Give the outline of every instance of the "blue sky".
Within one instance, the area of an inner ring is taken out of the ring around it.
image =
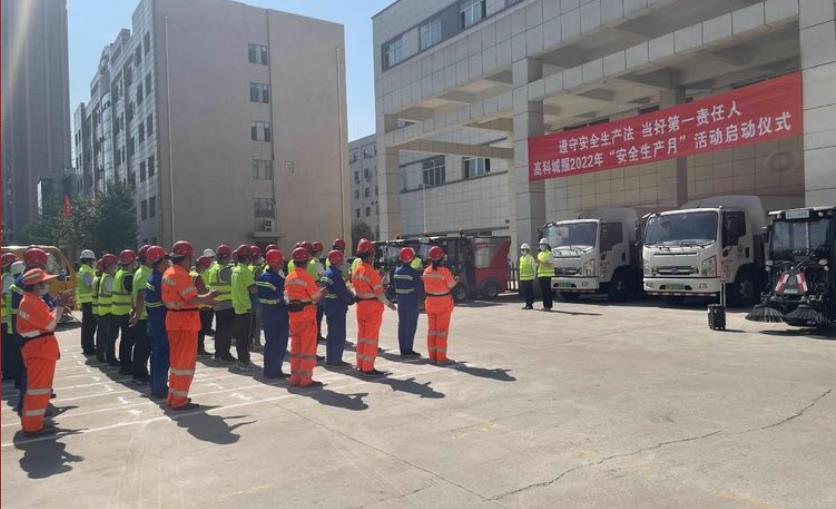
[[[349,140],[353,140],[375,132],[372,36],[371,17],[395,0],[243,0],[247,4],[289,12],[340,23],[345,25],[348,122]],[[113,40],[122,27],[130,28],[132,14],[139,0],[67,0],[69,39],[70,94],[71,115],[79,103],[89,99],[89,84],[94,75],[102,48]]]

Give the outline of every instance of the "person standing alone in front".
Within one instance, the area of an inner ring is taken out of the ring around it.
[[[539,285],[542,296],[544,311],[551,311],[553,306],[553,296],[551,286],[551,280],[555,273],[554,267],[552,263],[552,250],[547,240],[544,238],[539,241],[539,252],[537,256],[537,261],[538,265],[537,270]]]
[[[520,248],[521,254],[518,265],[518,270],[520,285],[520,291],[525,301],[524,310],[532,310],[534,301],[534,284],[536,264],[535,260],[530,251],[530,245],[527,243],[523,243]]]
[[[291,386],[307,387],[313,384],[313,373],[316,363],[317,332],[316,321],[316,309],[322,295],[313,276],[307,272],[308,263],[311,258],[310,251],[302,247],[296,247],[292,253],[292,259],[294,263],[294,270],[288,276],[285,282],[285,291],[289,314],[291,342],[291,374],[289,382]]]
[[[177,410],[196,407],[187,396],[195,372],[198,334],[201,326],[198,307],[202,304],[215,304],[212,292],[200,296],[192,283],[189,271],[192,262],[193,250],[191,243],[184,241],[178,241],[174,245],[170,254],[172,264],[164,273],[162,283],[162,301],[167,309],[166,322],[166,331],[168,336],[170,353],[170,370],[167,403],[170,408]]]
[[[428,321],[427,349],[430,362],[434,364],[443,364],[447,362],[447,353],[449,326],[454,305],[451,290],[456,286],[457,282],[448,268],[443,265],[445,254],[441,246],[432,246],[428,253],[431,263],[424,271],[423,275],[424,289],[426,294],[425,305]]]
[[[367,239],[363,238],[358,242],[356,253],[361,262],[360,266],[352,273],[352,285],[354,289],[357,309],[356,314],[358,326],[356,350],[357,360],[357,367],[364,375],[373,376],[379,376],[385,374],[375,369],[374,365],[378,351],[379,333],[382,323],[384,304],[394,311],[396,307],[386,297],[383,291],[382,281],[380,276],[372,265],[374,253],[374,245]]]

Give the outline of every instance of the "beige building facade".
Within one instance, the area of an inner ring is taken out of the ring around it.
[[[454,190],[426,200],[424,207],[464,220],[457,203],[469,203],[473,216],[487,217],[502,209],[515,242],[535,240],[538,228],[546,222],[576,217],[583,211],[607,206],[632,207],[642,211],[673,209],[689,200],[720,194],[753,194],[761,197],[766,208],[836,204],[836,131],[831,120],[836,117],[836,22],[836,4],[831,0],[520,0],[398,0],[373,17],[374,31],[377,123],[382,236],[389,236],[415,229],[414,202],[422,202],[418,194],[403,191],[403,156],[417,151],[427,157],[442,153],[447,158],[487,158],[504,161],[508,168],[501,179],[464,181]],[[533,182],[529,181],[528,140],[533,137],[625,118],[714,95],[799,70],[803,78],[804,136],[642,165]]]
[[[285,251],[300,239],[332,239],[350,232],[347,171],[348,163],[344,60],[344,33],[341,25],[225,0],[142,0],[134,13],[132,28],[106,49],[107,59],[94,81],[91,98],[101,97],[101,87],[110,89],[110,99],[86,105],[85,111],[112,109],[110,131],[118,131],[110,150],[119,162],[110,173],[93,167],[92,191],[107,185],[108,179],[116,179],[135,189],[140,242],[155,242],[166,246],[178,239],[190,239],[197,248],[213,247],[220,243],[278,243]]]

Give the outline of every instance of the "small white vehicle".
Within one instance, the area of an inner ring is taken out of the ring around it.
[[[647,215],[643,244],[643,277],[645,294],[664,296],[673,303],[689,297],[717,297],[725,283],[729,304],[738,306],[752,305],[758,301],[765,281],[764,252],[767,218],[760,199],[756,196],[728,195],[687,202],[681,209]]]
[[[548,224],[543,229],[543,237],[547,239],[552,248],[552,261],[555,267],[555,275],[552,279],[552,288],[562,299],[575,300],[583,293],[605,293],[611,301],[623,301],[641,290],[641,272],[638,247],[636,241],[638,218],[636,210],[625,208],[604,208],[583,214],[576,220],[566,220]]]

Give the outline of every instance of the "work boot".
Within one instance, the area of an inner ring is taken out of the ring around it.
[[[199,348],[197,352],[197,355],[201,357],[204,357],[212,355],[204,349],[203,348]]]
[[[336,362],[330,363],[326,363],[326,365],[333,367],[347,367],[351,365],[350,363],[343,361],[338,361]]]
[[[375,376],[384,376],[387,374],[383,372],[376,369],[373,369],[369,371],[364,371],[361,373],[365,376],[370,376],[368,377]]]
[[[192,410],[200,408],[200,405],[196,403],[192,403],[190,399],[189,402],[182,406],[174,408],[170,408],[171,410],[176,411]]]
[[[239,361],[235,368],[239,371],[241,371],[248,372],[254,369],[254,365],[250,362],[245,362]]]

